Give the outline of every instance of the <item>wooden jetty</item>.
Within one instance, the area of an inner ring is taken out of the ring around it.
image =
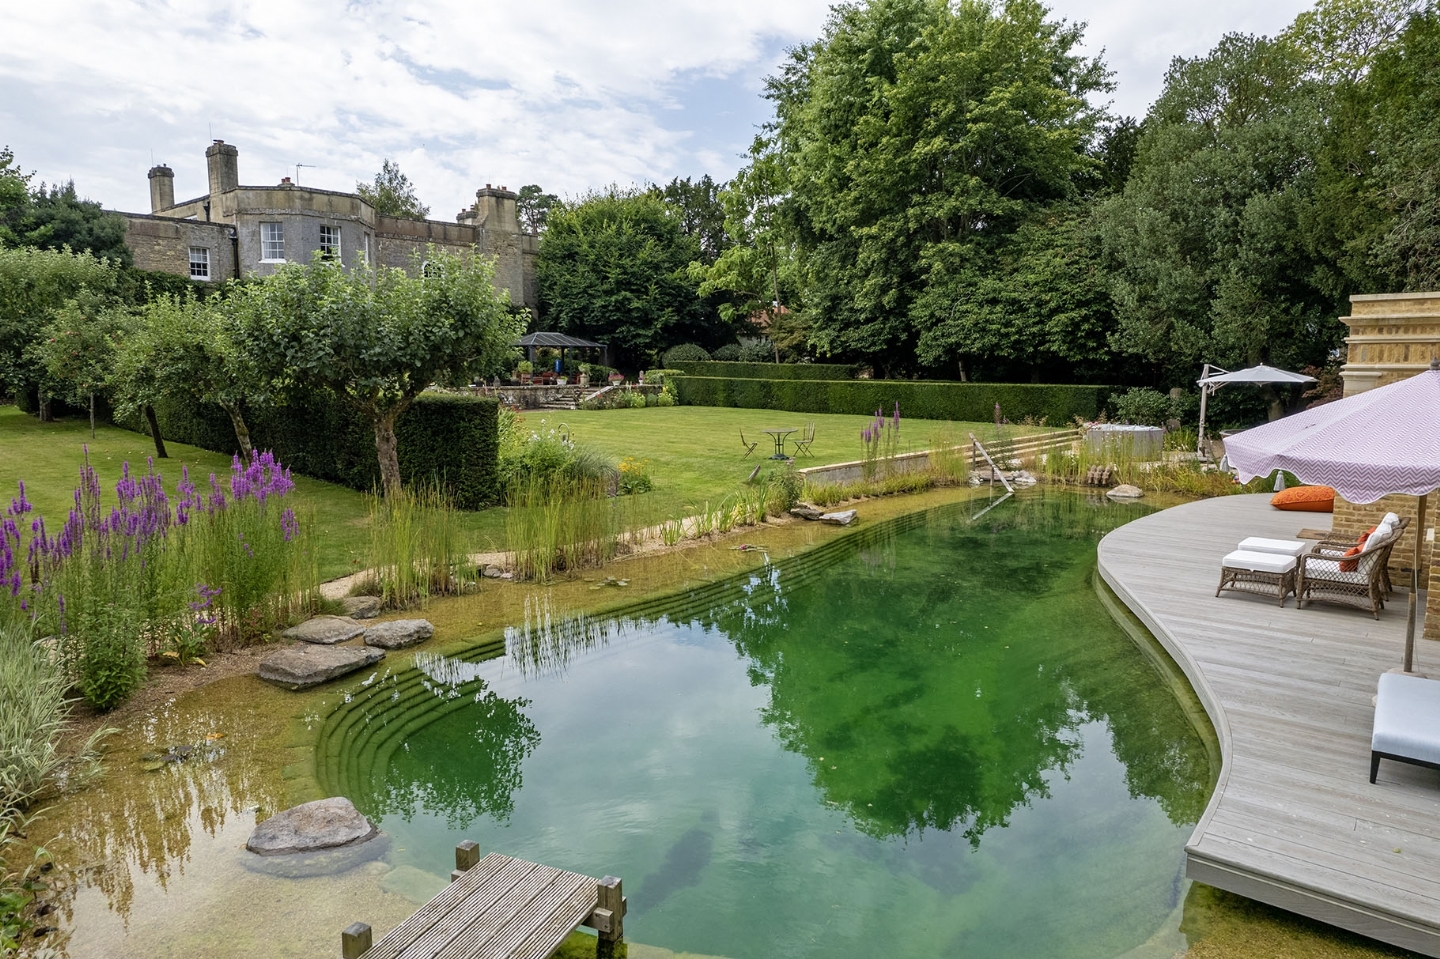
[[[1196,880],[1430,956],[1440,956],[1440,772],[1406,764],[1381,763],[1379,783],[1368,783],[1373,704],[1379,675],[1401,665],[1406,614],[1406,594],[1397,591],[1377,623],[1366,611],[1319,603],[1297,611],[1293,599],[1280,609],[1272,598],[1230,592],[1215,597],[1221,558],[1246,536],[1292,538],[1317,515],[1270,509],[1267,496],[1240,495],[1205,500],[1154,513],[1108,534],[1099,545],[1099,571],[1106,582],[1157,637],[1188,677],[1219,735],[1223,763],[1213,797],[1186,846],[1187,875]],[[1440,667],[1440,650],[1421,642],[1415,668]]]
[[[480,858],[478,844],[467,840],[456,847],[456,868],[450,877],[452,884],[374,944],[370,926],[356,922],[342,933],[342,959],[545,959],[581,924],[596,929],[599,935],[598,957],[606,959],[623,936],[623,917],[627,908],[620,879],[608,876],[600,880],[495,853]]]

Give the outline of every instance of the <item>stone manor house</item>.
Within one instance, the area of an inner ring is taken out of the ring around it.
[[[366,262],[409,269],[413,255],[431,244],[462,254],[474,249],[496,259],[496,286],[509,292],[512,305],[537,308],[534,265],[539,238],[521,231],[517,218],[517,194],[488,184],[476,193],[475,204],[460,212],[455,222],[398,218],[378,214],[373,206],[356,194],[300,187],[286,178],[271,186],[240,186],[237,147],[216,139],[206,151],[209,192],[197,198],[175,202],[173,169],[161,164],[149,170],[151,214],[123,213],[128,222],[127,240],[137,267],[219,282],[249,274],[266,275],[285,262],[309,262],[316,252],[347,267]]]

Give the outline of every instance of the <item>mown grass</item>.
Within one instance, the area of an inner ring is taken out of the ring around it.
[[[772,440],[760,431],[767,428],[803,428],[808,421],[817,424],[812,456],[799,457],[797,468],[861,459],[863,448],[860,433],[871,417],[698,407],[658,408],[593,411],[537,411],[523,414],[525,427],[537,430],[565,424],[578,443],[599,451],[616,463],[627,456],[646,461],[655,486],[645,510],[656,518],[696,515],[746,488],[746,480],[757,465],[771,470]],[[45,424],[11,406],[0,406],[0,504],[7,503],[23,479],[31,503],[57,527],[68,512],[87,444],[107,497],[111,497],[123,461],[140,468],[155,451],[148,436],[101,424],[93,441],[83,417]],[[296,475],[295,507],[298,515],[313,515],[321,580],[357,571],[364,565],[372,540],[366,495],[337,485]],[[169,459],[155,461],[170,490],[179,479],[182,465],[187,465],[198,484],[211,473],[228,474],[230,457],[168,441]],[[469,549],[487,551],[506,549],[507,509],[501,507],[460,515],[456,535],[469,542]],[[994,425],[904,419],[902,409],[901,451],[925,449],[939,434],[962,439],[972,430],[985,441],[994,437]],[[743,429],[747,440],[761,444],[746,458],[739,439]]]

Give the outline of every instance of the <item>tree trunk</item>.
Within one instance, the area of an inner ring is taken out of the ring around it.
[[[237,404],[221,404],[223,409],[229,414],[239,444],[242,460],[246,462],[250,459],[253,447],[247,425]]]
[[[1262,396],[1267,401],[1267,414],[1269,422],[1280,419],[1284,414],[1284,406],[1278,391],[1272,386],[1267,384],[1262,386],[1260,391]]]
[[[95,440],[95,407],[94,394],[92,390],[89,395],[89,405],[90,427],[91,439]]]
[[[39,421],[43,423],[52,422],[53,418],[51,412],[51,400],[48,394],[42,389],[37,392],[38,403],[37,416]]]
[[[402,492],[402,486],[398,458],[397,442],[394,425],[400,411],[390,411],[383,413],[376,413],[373,419],[377,452],[384,492],[387,499]]]
[[[168,458],[156,415],[152,405],[146,404],[144,408],[144,414],[149,425],[150,431],[155,445],[157,458]]]

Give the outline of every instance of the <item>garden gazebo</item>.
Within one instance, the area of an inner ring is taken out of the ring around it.
[[[598,349],[602,351],[601,364],[609,366],[607,345],[555,332],[537,332],[528,334],[516,341],[514,345],[524,347],[526,351],[526,359],[533,363],[537,348],[559,349],[562,363],[567,349]]]

